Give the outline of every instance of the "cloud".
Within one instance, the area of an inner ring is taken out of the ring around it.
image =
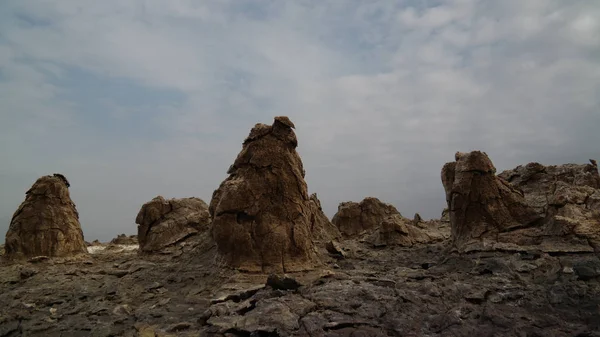
[[[122,232],[135,233],[134,218],[141,205],[159,193],[167,197],[198,196],[208,201],[241,147],[242,140],[256,122],[270,123],[274,115],[288,115],[295,122],[310,191],[318,193],[329,216],[333,215],[339,202],[372,195],[394,204],[408,216],[417,211],[427,217],[438,217],[445,203],[439,173],[444,162],[452,160],[455,151],[485,150],[501,170],[532,161],[550,164],[585,161],[598,155],[600,115],[599,8],[594,1],[559,2],[548,0],[516,1],[443,0],[432,3],[408,1],[283,2],[242,0],[238,1],[39,1],[34,4],[15,0],[0,3],[0,133],[2,164],[0,168],[0,218],[10,216],[38,176],[62,171],[72,183],[71,193],[79,209],[86,239],[107,240]]]

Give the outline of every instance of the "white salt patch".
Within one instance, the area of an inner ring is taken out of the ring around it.
[[[89,253],[92,254],[97,254],[103,252],[109,252],[113,253],[125,251],[131,251],[135,250],[139,248],[139,245],[111,245],[111,249],[107,250],[107,246],[101,245],[103,246],[91,246],[87,247]]]
[[[105,250],[106,247],[104,246],[88,246],[87,249],[89,254],[95,254],[101,251]]]

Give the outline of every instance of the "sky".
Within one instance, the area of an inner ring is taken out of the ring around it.
[[[58,172],[69,178],[71,196],[78,209],[85,239],[107,241],[121,233],[136,234],[135,218],[142,204],[159,195],[169,198],[197,196],[207,201],[224,178],[254,123],[272,123],[274,116],[287,115],[295,124],[310,193],[317,193],[328,216],[334,216],[338,203],[373,196],[396,206],[405,217],[418,212],[425,218],[438,218],[446,203],[439,173],[444,163],[453,160],[455,151],[481,150],[487,152],[499,171],[535,161],[545,164],[586,163],[589,158],[600,159],[600,2],[596,0],[441,0],[437,1],[349,0],[313,1],[239,0],[197,1],[189,0],[1,0],[0,5],[0,229],[3,234],[28,189],[38,177]]]

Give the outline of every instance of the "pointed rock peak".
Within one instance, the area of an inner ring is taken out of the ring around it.
[[[66,185],[68,187],[70,187],[70,183],[69,182],[65,176],[59,173],[54,173],[53,176],[58,178],[62,180]]]
[[[213,194],[209,209],[213,217],[212,234],[217,244],[219,253],[226,264],[241,270],[257,272],[287,272],[311,269],[318,261],[314,251],[313,237],[316,232],[327,234],[327,219],[320,209],[318,199],[309,197],[305,180],[302,161],[295,149],[297,142],[293,123],[286,117],[275,117],[273,125],[258,124],[252,129],[234,163],[228,171],[230,175]]]
[[[38,256],[62,257],[75,255],[88,252],[87,250],[75,205],[71,199],[68,188],[69,184],[67,179],[60,173],[39,178],[26,193],[25,201],[19,207],[13,216],[6,237],[5,251],[8,258],[22,258]]]
[[[286,116],[276,116],[274,119],[275,122],[278,122],[290,128],[295,128],[295,126],[291,120]]]

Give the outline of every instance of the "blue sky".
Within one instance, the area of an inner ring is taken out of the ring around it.
[[[373,1],[246,1],[137,0],[127,1],[58,0],[30,1],[7,0],[0,2],[0,177],[0,230],[4,231],[27,190],[39,176],[60,172],[68,176],[86,239],[108,240],[120,233],[136,233],[135,216],[143,203],[160,194],[166,197],[198,196],[209,202],[213,190],[219,185],[241,147],[241,143],[254,123],[271,123],[273,116],[288,115],[295,122],[310,192],[317,192],[329,217],[333,215],[339,202],[375,196],[393,204],[407,216],[419,212],[426,217],[438,217],[445,203],[439,175],[442,165],[454,158],[454,151],[485,150],[500,170],[535,161],[552,164],[600,159],[600,57],[600,3],[596,1],[507,0]]]

